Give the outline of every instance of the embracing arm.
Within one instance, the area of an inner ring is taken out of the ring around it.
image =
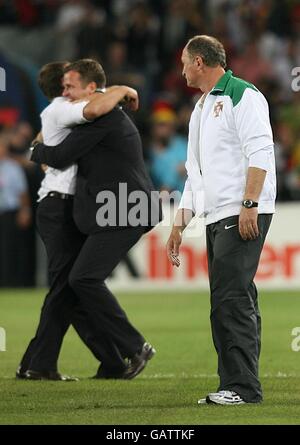
[[[136,111],[138,108],[138,94],[136,90],[127,86],[123,85],[121,86],[115,86],[108,88],[105,93],[95,93],[92,98],[84,108],[83,111],[83,115],[86,119],[90,121],[111,111],[120,101],[125,99],[128,103],[129,107],[132,111]]]
[[[31,157],[31,160],[40,164],[46,164],[49,166],[59,169],[63,169],[71,165],[95,147],[105,137],[107,130],[107,126],[104,121],[99,125],[95,126],[94,123],[77,126],[68,136],[63,142],[56,146],[49,146],[39,143],[35,144]]]
[[[126,85],[109,87],[105,92],[96,92],[77,101],[70,102],[61,98],[55,102],[54,109],[52,106],[52,119],[55,119],[56,125],[60,128],[72,128],[79,124],[84,124],[108,113],[121,101],[125,101],[129,106],[132,111],[137,111],[139,101],[137,91],[127,86]]]

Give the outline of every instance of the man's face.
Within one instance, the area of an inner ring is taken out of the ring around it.
[[[156,140],[165,141],[166,143],[167,144],[171,137],[174,135],[175,127],[173,122],[162,121],[160,122],[155,122],[152,129],[153,134]]]
[[[201,74],[197,60],[192,58],[189,54],[186,48],[184,48],[181,59],[183,66],[182,75],[186,78],[187,84],[189,87],[198,88],[199,86],[199,77]]]
[[[81,77],[79,73],[75,71],[70,71],[64,74],[63,83],[64,90],[63,91],[63,96],[71,101],[79,100],[84,98],[89,95],[95,93],[96,85],[93,81],[85,86],[81,79]]]

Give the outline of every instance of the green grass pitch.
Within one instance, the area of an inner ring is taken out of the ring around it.
[[[59,363],[59,371],[80,377],[80,382],[37,382],[15,381],[14,374],[22,353],[35,331],[44,294],[44,290],[0,290],[0,326],[5,328],[7,337],[6,352],[0,352],[0,424],[96,424],[123,425],[128,424],[141,425],[145,424],[182,425],[231,424],[300,424],[300,353],[292,350],[292,329],[300,325],[300,292],[260,292],[260,306],[263,322],[262,350],[260,371],[264,392],[264,403],[257,405],[229,406],[197,406],[197,399],[216,389],[218,380],[216,373],[216,356],[211,340],[209,318],[209,295],[204,292],[171,293],[154,291],[129,294],[118,293],[118,298],[131,320],[157,349],[157,354],[142,373],[133,381],[97,381],[88,379],[97,370],[97,362],[81,342],[73,330],[69,330],[64,342]]]

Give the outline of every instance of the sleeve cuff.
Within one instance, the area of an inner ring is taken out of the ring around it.
[[[192,210],[194,213],[195,211],[193,203],[193,192],[188,190],[189,191],[184,191],[179,204],[178,209],[183,209],[181,208]]]
[[[273,146],[269,146],[257,151],[253,153],[249,156],[249,167],[254,167],[259,168],[263,170],[268,171],[270,170],[270,155],[273,149]]]

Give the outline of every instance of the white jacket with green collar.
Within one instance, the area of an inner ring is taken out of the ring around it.
[[[269,109],[266,99],[253,85],[233,76],[229,69],[206,97],[204,101],[200,99],[196,104],[190,119],[186,169],[188,175],[179,208],[185,208],[193,210],[195,214],[205,216],[206,224],[213,223],[227,217],[239,214],[244,196],[248,167],[257,167],[268,171],[259,200],[258,213],[275,213],[276,177],[273,139],[269,116]]]

